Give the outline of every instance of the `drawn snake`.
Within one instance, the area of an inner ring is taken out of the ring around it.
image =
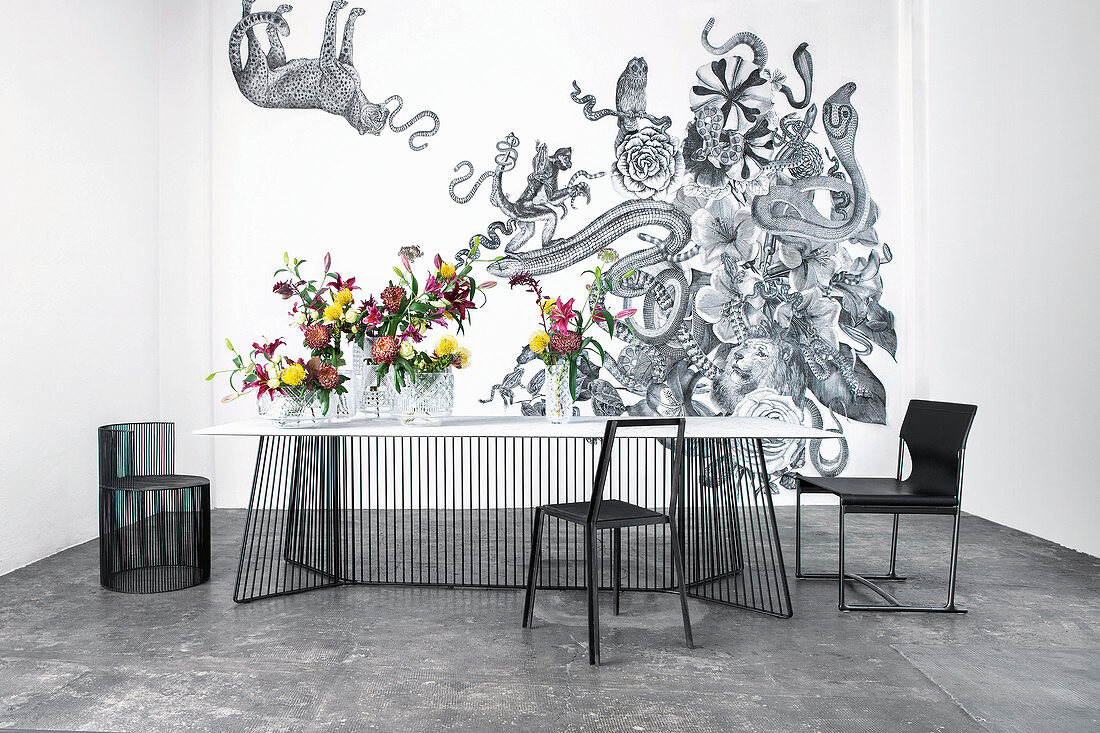
[[[753,53],[753,64],[763,69],[769,57],[766,45],[759,37],[748,31],[736,33],[720,46],[714,46],[709,39],[709,34],[715,23],[715,18],[711,17],[707,22],[701,34],[702,45],[711,53],[719,56],[727,54],[739,45],[749,46]],[[804,93],[802,100],[796,100],[790,87],[785,84],[777,84],[780,92],[784,94],[789,104],[796,109],[802,109],[809,104],[812,92],[812,82],[813,68],[812,57],[808,50],[808,43],[804,42],[797,47],[792,56],[795,69],[803,83]]]
[[[789,185],[773,185],[768,193],[755,197],[752,207],[753,218],[761,228],[773,234],[804,237],[827,242],[838,242],[847,240],[865,229],[877,218],[877,207],[870,198],[868,186],[864,173],[855,156],[854,146],[858,123],[858,115],[851,103],[851,95],[856,89],[854,82],[848,82],[831,95],[822,106],[822,117],[826,134],[838,159],[850,178],[850,182],[835,176],[821,175],[806,178]],[[849,215],[845,219],[833,220],[822,215],[814,206],[813,194],[817,189],[847,194],[852,202]]]

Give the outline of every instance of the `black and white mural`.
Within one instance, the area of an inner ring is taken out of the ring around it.
[[[595,171],[574,170],[573,149],[537,141],[523,141],[509,132],[486,155],[487,170],[474,179],[478,167],[467,159],[456,165],[449,196],[459,204],[470,204],[484,182],[499,213],[476,236],[484,256],[499,256],[488,271],[501,279],[524,273],[540,276],[598,262],[616,283],[613,293],[623,308],[637,308],[628,329],[617,329],[605,363],[583,367],[578,400],[596,415],[762,415],[844,432],[846,423],[886,424],[886,388],[866,362],[873,349],[897,357],[894,315],[879,303],[884,288],[881,269],[891,261],[891,250],[875,231],[878,211],[857,154],[857,85],[849,81],[815,99],[813,60],[806,42],[776,64],[763,39],[744,31],[716,44],[713,17],[702,28],[699,68],[684,71],[689,124],[674,128],[669,100],[647,98],[648,61],[641,56],[626,60],[612,98],[578,80],[560,94],[564,105],[576,104],[577,124],[607,127],[607,159],[575,162]],[[826,476],[843,472],[849,458],[846,440],[824,456],[820,441],[778,441],[765,446],[775,486],[790,486],[792,471],[811,467]],[[489,397],[540,414],[540,363],[526,347]],[[604,210],[593,210],[589,181],[606,176],[621,200]],[[544,133],[556,145],[569,142],[569,128]]]
[[[231,32],[228,51],[231,67],[239,89],[246,99],[259,107],[289,109],[318,109],[344,118],[358,133],[377,135],[387,128],[395,132],[404,132],[426,117],[432,121],[431,129],[414,131],[409,137],[409,145],[414,150],[424,149],[428,144],[415,142],[417,138],[433,136],[439,130],[439,118],[433,111],[423,110],[401,125],[394,120],[404,104],[401,95],[392,95],[379,104],[370,101],[362,89],[362,81],[353,61],[353,42],[356,20],[367,11],[357,7],[351,9],[344,24],[341,43],[337,42],[338,13],[348,6],[346,0],[333,0],[326,17],[319,57],[288,59],[281,39],[290,35],[290,27],[285,17],[293,8],[289,5],[279,5],[275,11],[252,12],[253,0],[243,0],[242,17]],[[266,31],[268,50],[264,52],[256,33],[257,26]],[[241,46],[247,40],[247,59],[242,62]]]

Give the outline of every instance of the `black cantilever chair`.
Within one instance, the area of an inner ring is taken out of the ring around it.
[[[967,611],[955,604],[955,594],[965,445],[977,408],[973,405],[917,400],[910,400],[900,433],[897,478],[799,477],[796,499],[796,537],[795,560],[797,578],[839,580],[839,609],[845,610],[918,611],[962,613]],[[946,605],[936,607],[905,605],[873,581],[905,581],[896,572],[899,514],[938,514],[954,516],[947,598]],[[840,498],[839,527],[839,560],[838,573],[803,573],[801,562],[801,498],[803,493],[830,493]],[[889,567],[885,575],[859,575],[845,570],[845,516],[851,513],[893,514],[893,523]],[[845,581],[858,582],[881,596],[887,604],[848,604],[845,599]],[[908,447],[912,465],[910,476],[903,480],[904,456]]]
[[[536,509],[533,523],[532,542],[522,626],[526,628],[531,626],[536,584],[540,567],[541,537],[545,515],[584,526],[585,532],[585,578],[588,602],[589,664],[598,665],[600,660],[598,590],[599,581],[597,539],[598,532],[612,529],[614,545],[612,558],[614,613],[618,616],[621,585],[621,528],[667,524],[680,600],[687,648],[694,648],[687,602],[683,559],[676,521],[682,497],[685,419],[681,418],[652,418],[646,419],[609,420],[606,425],[591,494],[590,501],[543,505]],[[603,495],[616,435],[619,430],[648,426],[676,426],[676,437],[672,444],[671,487],[667,513],[657,512],[644,507],[615,499],[604,500]]]

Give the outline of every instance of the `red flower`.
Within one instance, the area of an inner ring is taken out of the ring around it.
[[[256,364],[253,369],[254,374],[258,379],[245,388],[245,392],[253,386],[258,387],[257,400],[266,394],[273,400],[276,394],[281,394],[281,389],[271,389],[268,385],[270,376],[266,368],[262,365]]]
[[[317,350],[322,349],[328,346],[331,333],[328,327],[322,324],[313,324],[306,328],[303,334],[305,343],[311,350]]]
[[[395,313],[399,310],[400,306],[406,295],[404,288],[397,286],[388,286],[382,290],[381,295],[382,304],[388,312]]]
[[[302,283],[295,284],[288,280],[278,282],[273,286],[272,291],[280,296],[284,299],[288,299],[298,294],[298,288]]]
[[[338,273],[332,273],[334,280],[332,288],[335,293],[345,289],[352,291],[360,288],[354,284],[356,279],[355,277],[348,278],[345,282]]]
[[[476,308],[475,303],[471,300],[472,290],[469,284],[466,280],[460,280],[454,286],[450,292],[443,293],[443,297],[450,303],[452,308],[455,312],[458,320],[462,321],[466,319],[468,310]]]
[[[378,307],[372,304],[367,304],[365,307],[365,314],[363,318],[363,323],[369,327],[374,327],[380,324],[382,320],[382,314]]]
[[[399,348],[396,337],[385,335],[376,339],[372,347],[372,356],[377,363],[390,363],[397,356]]]
[[[567,333],[569,322],[577,315],[573,309],[574,298],[569,299],[567,302],[563,302],[560,297],[558,297],[551,313],[552,329],[558,333]]]
[[[268,361],[272,360],[275,352],[281,345],[285,345],[285,342],[281,337],[273,342],[261,345],[255,342],[253,344],[254,354],[261,353]]]

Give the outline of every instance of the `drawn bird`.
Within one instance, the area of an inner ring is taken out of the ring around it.
[[[631,132],[638,130],[638,116],[646,112],[646,90],[648,66],[643,57],[636,57],[631,59],[618,79],[616,91],[616,106],[620,131]]]

